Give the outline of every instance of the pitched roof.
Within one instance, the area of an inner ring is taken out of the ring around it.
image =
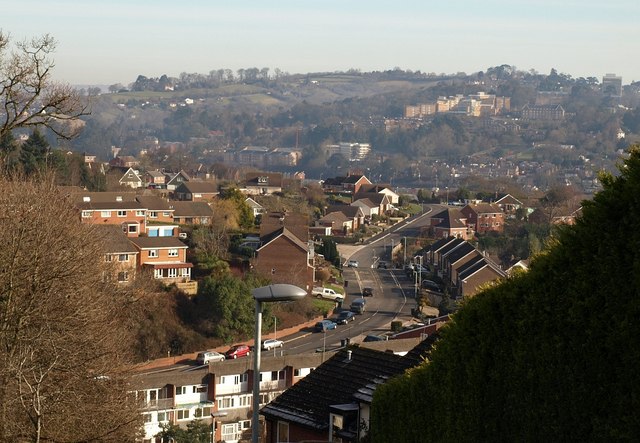
[[[125,192],[92,192],[81,190],[78,192],[71,191],[68,195],[70,199],[73,203],[77,203],[85,201],[96,202],[105,202],[128,201],[135,201],[137,193],[133,191]]]
[[[350,175],[344,178],[343,183],[346,184],[354,184],[356,183],[363,178],[367,179],[366,178],[364,175],[358,174],[353,174],[355,175]]]
[[[335,211],[327,214],[319,219],[319,221],[327,221],[334,222],[340,224],[341,224],[348,221],[352,221],[352,218],[346,216],[343,212],[337,211]]]
[[[355,346],[340,351],[309,374],[261,409],[260,413],[270,418],[283,420],[321,431],[329,428],[329,409],[331,405],[353,403],[358,391],[364,388],[376,388],[372,385],[382,384],[392,377],[401,373],[411,365],[411,361],[395,354]]]
[[[362,198],[355,200],[350,204],[352,205],[361,206],[359,205],[364,205],[370,208],[374,208],[379,207],[379,204],[374,203],[371,199],[367,198]]]
[[[440,228],[462,228],[467,227],[465,223],[460,220],[466,218],[458,209],[452,208],[447,208],[431,217],[431,218],[436,219],[442,219],[436,226]]]
[[[203,181],[184,181],[177,187],[176,191],[182,192],[186,191],[190,193],[218,193],[218,188],[216,183]]]
[[[137,196],[136,199],[139,202],[147,209],[152,210],[169,211],[170,209],[169,202],[166,200],[158,196]]]
[[[144,205],[136,201],[126,201],[104,202],[96,202],[90,201],[88,202],[82,202],[76,203],[76,208],[83,210],[102,210],[104,211],[109,210],[113,211],[118,210],[143,210],[147,209]]]
[[[124,253],[133,254],[139,252],[130,241],[120,226],[106,224],[104,225],[94,225],[94,227],[97,231],[98,235],[102,237],[104,246],[104,252],[113,254],[116,253]]]
[[[392,188],[391,185],[383,184],[362,184],[360,188],[361,193],[362,192],[366,192],[379,193],[384,190],[387,190],[395,193]]]
[[[268,246],[269,243],[280,237],[285,237],[296,245],[302,250],[307,251],[309,246],[304,242],[291,231],[285,227],[281,227],[281,228],[266,235],[260,237],[260,239],[262,246],[256,250],[259,252],[264,249]]]
[[[389,197],[385,194],[381,193],[369,192],[358,192],[353,195],[352,201],[356,201],[362,199],[367,199],[376,204],[379,205],[385,202],[385,199],[387,204],[389,203]]]
[[[205,202],[179,201],[171,201],[169,204],[169,208],[174,210],[174,217],[210,217],[213,215],[213,211],[209,204]]]
[[[510,194],[505,194],[495,201],[494,203],[500,205],[504,204],[517,205],[523,205],[523,203],[519,200]]]
[[[450,263],[454,263],[460,259],[475,251],[480,254],[472,244],[465,242],[459,246],[446,254],[447,260]]]
[[[331,205],[327,207],[325,214],[328,215],[332,213],[339,212],[350,218],[354,218],[363,215],[362,210],[359,206],[355,206],[343,204],[341,205]]]
[[[299,213],[289,212],[270,212],[261,216],[260,235],[261,238],[268,235],[273,232],[278,230],[282,227],[285,227],[302,241],[305,242],[309,240],[309,219],[307,215]]]
[[[477,214],[482,214],[489,213],[487,214],[496,213],[502,213],[500,207],[495,204],[485,203],[480,203],[476,204],[469,204],[464,207],[469,208]]]

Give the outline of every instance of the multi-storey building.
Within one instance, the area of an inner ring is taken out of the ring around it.
[[[144,417],[144,443],[151,443],[160,431],[163,424],[172,423],[184,428],[193,420],[201,420],[209,424],[214,432],[211,441],[232,443],[249,439],[251,435],[251,421],[253,382],[253,361],[250,357],[212,363],[207,366],[192,366],[160,371],[152,370],[136,374],[133,378],[132,386],[141,405],[141,411]],[[285,356],[266,353],[262,354],[260,377],[260,407],[264,406],[307,375],[323,362],[325,357],[322,353]]]

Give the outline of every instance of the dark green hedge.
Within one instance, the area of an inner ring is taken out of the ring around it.
[[[640,146],[634,146],[618,177],[602,176],[604,189],[590,201],[584,202],[583,213],[577,224],[560,230],[555,244],[534,260],[530,271],[483,292],[468,302],[456,315],[451,325],[445,328],[428,363],[377,389],[372,407],[371,436],[373,442],[453,441],[457,442],[502,441],[640,441],[640,228]]]

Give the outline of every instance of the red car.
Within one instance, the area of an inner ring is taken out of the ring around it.
[[[249,356],[250,352],[250,347],[246,345],[233,345],[225,354],[226,359],[236,359],[236,358]]]

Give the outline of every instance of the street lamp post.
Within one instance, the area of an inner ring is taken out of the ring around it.
[[[251,292],[255,302],[255,327],[254,350],[253,397],[252,401],[253,405],[252,428],[252,443],[259,443],[259,427],[260,383],[261,343],[262,313],[262,303],[269,302],[292,301],[303,299],[306,295],[306,290],[290,284],[272,284],[272,285],[255,288]]]
[[[404,252],[403,261],[403,266],[406,265],[406,259],[407,241],[407,236],[403,237],[404,241],[404,247],[403,254]]]

